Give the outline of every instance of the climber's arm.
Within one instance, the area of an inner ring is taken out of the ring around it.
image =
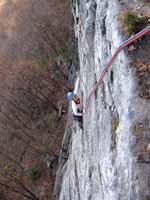
[[[79,88],[79,86],[80,78],[78,76],[76,83],[75,82],[75,87],[73,92],[76,96]]]

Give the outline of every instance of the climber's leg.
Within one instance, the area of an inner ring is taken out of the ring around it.
[[[78,121],[79,123],[80,128],[83,128],[83,116],[81,116],[73,115],[74,120]]]

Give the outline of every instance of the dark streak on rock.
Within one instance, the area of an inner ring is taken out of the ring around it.
[[[75,174],[76,182],[76,186],[78,194],[78,200],[82,199],[80,197],[79,181],[78,178],[77,167],[76,160],[75,163]]]
[[[103,95],[102,100],[104,104],[104,108],[107,109],[106,99],[105,86],[104,81],[102,84],[102,93]]]

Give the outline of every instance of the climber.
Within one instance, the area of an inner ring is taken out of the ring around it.
[[[82,123],[83,119],[82,108],[81,101],[77,94],[78,92],[79,85],[80,79],[79,77],[78,77],[76,82],[74,90],[70,90],[67,94],[67,99],[72,101],[71,102],[71,103],[73,115],[74,119],[81,123]]]

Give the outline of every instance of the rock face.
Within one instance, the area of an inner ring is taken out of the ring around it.
[[[150,199],[150,155],[149,151],[150,141],[150,105],[148,100],[139,96],[139,82],[135,70],[130,62],[131,58],[127,50],[123,50],[118,56],[105,77],[103,82],[91,99],[87,112],[84,116],[84,129],[81,130],[76,122],[73,123],[72,130],[71,145],[69,145],[69,156],[65,166],[65,171],[62,182],[61,191],[59,196],[59,200],[146,200]],[[86,99],[97,81],[108,60],[120,44],[125,40],[120,31],[118,23],[118,16],[120,9],[118,1],[106,0],[77,0],[74,4],[73,10],[75,21],[75,34],[78,39],[78,46],[80,65],[80,71],[81,81],[80,88],[83,93],[83,105],[85,105]]]

